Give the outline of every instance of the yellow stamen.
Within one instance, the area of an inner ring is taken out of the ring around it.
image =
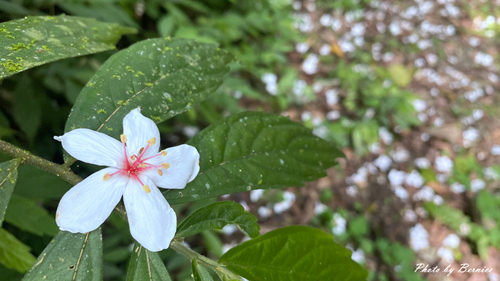
[[[106,181],[110,179],[111,175],[108,173],[107,173],[103,176],[103,180]]]
[[[163,169],[167,169],[171,166],[170,165],[169,163],[164,163],[166,162],[162,163],[162,167]]]
[[[163,176],[163,172],[161,170],[157,170],[158,174],[161,176]]]
[[[147,167],[145,166],[147,165],[143,163],[143,164],[138,165],[138,167],[143,168]]]
[[[142,154],[143,150],[144,152],[144,147],[142,147],[139,152],[139,154]]]
[[[162,150],[161,153],[162,156],[166,156],[167,154],[168,153],[164,150]]]
[[[150,193],[151,191],[151,190],[148,185],[145,185],[142,187],[143,189],[146,193]]]
[[[134,155],[133,154],[130,158],[135,161],[136,160],[136,156]]]
[[[149,140],[148,141],[148,145],[151,146],[155,144],[156,142],[156,138],[154,137]]]
[[[127,138],[126,135],[122,134],[120,135],[120,139],[122,143],[126,143],[127,142]]]

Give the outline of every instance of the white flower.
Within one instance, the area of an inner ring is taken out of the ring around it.
[[[156,125],[153,121],[143,116],[138,108],[131,111],[123,120],[123,132],[120,142],[102,133],[86,129],[76,129],[54,139],[62,142],[63,148],[73,157],[84,162],[107,167],[91,175],[68,191],[61,199],[56,214],[56,222],[60,229],[74,233],[86,233],[94,230],[100,226],[111,213],[122,197],[124,202],[132,237],[147,249],[155,252],[168,248],[176,232],[176,215],[158,188],[182,189],[197,176],[199,169],[199,154],[194,146],[182,145],[159,151],[160,134]]]

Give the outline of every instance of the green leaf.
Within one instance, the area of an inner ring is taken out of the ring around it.
[[[163,262],[158,254],[158,253],[149,251],[143,247],[138,243],[136,243],[128,266],[127,275],[127,281],[143,281],[141,280],[150,281],[156,280],[161,281],[170,281],[171,279]]]
[[[32,266],[36,259],[30,252],[30,248],[17,239],[16,237],[4,229],[0,228],[0,262],[6,267],[24,273]]]
[[[201,266],[199,266],[196,259],[193,259],[192,264],[192,268],[193,276],[195,281],[213,281],[213,279],[212,277],[206,269]]]
[[[209,253],[213,255],[218,258],[218,257],[222,256],[223,252],[222,253],[223,247],[223,243],[220,237],[210,230],[206,230],[200,233],[202,234],[204,244]]]
[[[41,124],[42,118],[42,112],[41,103],[37,96],[44,94],[34,90],[32,80],[27,75],[23,75],[15,90],[14,100],[12,108],[14,121],[19,125],[19,127],[26,135],[30,139],[34,138]]]
[[[311,281],[316,280],[320,281],[327,280],[333,281],[366,280],[367,276],[367,271],[351,259],[351,251],[335,243],[332,236],[318,229],[302,226],[291,226],[272,231],[251,240],[245,242],[231,249],[220,258],[219,262],[232,271],[249,280],[270,280],[277,281],[286,280]]]
[[[21,165],[18,169],[19,176],[16,184],[17,188],[16,187],[13,193],[27,198],[40,199],[60,199],[71,187],[71,185],[57,176],[29,165]]]
[[[24,275],[19,272],[11,269],[9,269],[7,268],[1,264],[0,265],[0,276],[2,276],[2,280],[5,281],[20,281]]]
[[[37,260],[35,264],[25,276],[22,281],[56,280],[65,281],[65,280],[78,281],[99,280],[103,279],[102,239],[100,227],[97,230],[84,234],[77,233],[75,234],[64,231],[59,232],[58,234],[44,250]]]
[[[401,64],[394,64],[390,66],[389,66],[388,70],[391,77],[395,84],[401,87],[406,87],[412,80],[414,69],[410,67],[407,67]]]
[[[127,26],[138,28],[140,27],[128,13],[117,3],[112,3],[116,1],[58,1],[58,6],[69,13],[78,16],[92,18],[102,21],[121,24]],[[76,3],[78,2],[84,2],[82,3]],[[104,3],[106,2],[112,2],[110,3]]]
[[[2,225],[7,208],[17,179],[17,168],[19,164],[19,159],[14,159],[6,162],[0,163],[0,226]]]
[[[200,154],[200,172],[194,181],[188,184],[186,188],[179,191],[168,190],[164,194],[171,204],[186,202],[227,194],[257,189],[279,188],[303,185],[305,181],[311,181],[326,175],[326,169],[336,164],[335,157],[341,157],[342,153],[331,144],[313,135],[309,129],[286,118],[271,114],[256,112],[245,112],[230,116],[207,128],[191,139],[188,144],[195,146]]]
[[[135,33],[135,29],[123,27],[112,23],[104,23],[93,19],[61,15],[59,16],[31,16],[16,20],[0,23],[0,79],[33,67],[61,59],[79,56],[115,49],[115,44],[120,38],[122,34]]]
[[[205,230],[214,229],[222,229],[225,225],[232,224],[236,224],[244,233],[253,238],[259,235],[260,228],[257,222],[257,218],[247,211],[238,203],[231,201],[223,201],[214,203],[200,208],[191,214],[181,222],[177,229],[176,237],[187,237],[201,232]]]
[[[53,236],[59,232],[53,216],[48,213],[45,209],[37,205],[36,201],[18,196],[14,194],[11,199],[5,216],[5,221],[17,227],[22,230],[41,236],[45,234]]]
[[[230,60],[230,56],[215,45],[199,43],[189,40],[173,40],[169,38],[159,38],[139,42],[124,50],[119,52],[108,59],[83,89],[75,103],[65,127],[66,132],[76,128],[87,128],[100,131],[114,137],[118,137],[122,129],[122,121],[125,115],[137,107],[141,107],[143,114],[156,122],[160,122],[185,111],[200,102],[217,89],[222,82],[223,76],[230,70],[226,65]]]

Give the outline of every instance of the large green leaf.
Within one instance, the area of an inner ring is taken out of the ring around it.
[[[17,179],[17,168],[19,164],[19,159],[14,159],[6,162],[0,163],[0,226],[2,225],[7,208]]]
[[[186,202],[227,194],[255,189],[281,188],[291,186],[301,186],[306,181],[314,180],[326,175],[326,169],[336,164],[335,158],[342,156],[341,152],[331,144],[313,135],[309,129],[286,118],[271,114],[256,112],[246,112],[230,116],[209,127],[191,139],[188,143],[196,147],[200,154],[200,172],[195,180],[182,190],[169,190],[164,193],[171,204]]]
[[[136,243],[128,266],[127,275],[127,281],[169,281],[171,280],[165,265],[159,256],[158,253],[149,251],[143,247],[138,243]]]
[[[11,199],[5,216],[5,221],[25,231],[41,236],[45,234],[53,236],[59,232],[53,216],[49,214],[46,210],[38,205],[36,201],[13,194]]]
[[[230,69],[226,66],[230,60],[230,56],[215,45],[199,43],[189,40],[178,40],[167,38],[158,38],[139,42],[109,58],[85,86],[75,103],[65,127],[66,132],[76,128],[88,128],[102,132],[117,138],[121,134],[123,117],[133,109],[141,107],[143,114],[156,122],[160,122],[185,111],[200,102],[217,89],[222,82],[223,77]]]
[[[31,16],[16,20],[0,23],[0,79],[30,68],[61,59],[95,53],[116,48],[115,44],[124,33],[136,33],[135,29],[120,26],[113,23],[104,23],[93,19],[61,15],[59,16]]]
[[[32,266],[35,261],[35,257],[30,253],[30,248],[17,239],[16,237],[4,229],[0,228],[0,261],[5,267],[9,268],[14,269],[20,272],[25,272]]]
[[[178,227],[176,236],[181,237],[187,237],[209,229],[222,229],[225,225],[232,224],[237,224],[244,233],[253,238],[259,235],[260,228],[257,222],[257,218],[247,211],[238,203],[231,201],[224,201],[222,202],[218,202],[202,207],[191,214],[187,218],[182,221]]]
[[[243,243],[231,249],[220,258],[219,262],[232,271],[249,280],[268,280],[279,281],[283,280],[312,281],[316,280],[321,281],[327,280],[332,281],[366,280],[368,272],[351,259],[351,252],[340,245],[335,243],[332,236],[318,229],[302,226],[291,226],[275,230]]]
[[[101,232],[99,227],[98,229],[86,234],[75,234],[63,231],[58,234],[44,250],[37,260],[35,264],[25,276],[22,281],[54,280],[63,281],[69,280],[74,281],[102,280],[103,274],[102,241]]]

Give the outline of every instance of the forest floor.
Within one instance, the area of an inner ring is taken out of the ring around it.
[[[333,212],[330,222],[322,224],[335,234],[345,236],[343,232],[357,232],[350,227],[352,219],[361,216],[369,223],[362,239],[351,233],[346,240],[354,250],[361,249],[365,240],[378,241],[381,237],[404,245],[415,253],[416,259],[410,270],[415,270],[415,263],[422,263],[442,269],[440,273],[421,273],[420,276],[430,280],[499,280],[500,268],[500,251],[487,242],[481,258],[478,252],[478,238],[470,236],[470,227],[463,223],[457,228],[431,214],[425,206],[429,201],[438,206],[447,206],[460,211],[474,223],[487,230],[489,226],[476,207],[478,193],[487,191],[491,196],[498,196],[500,187],[499,174],[495,169],[500,162],[500,105],[498,95],[500,85],[497,56],[500,41],[492,28],[498,20],[481,10],[485,4],[480,1],[443,0],[433,1],[369,1],[348,13],[338,13],[330,5],[312,1],[294,2],[297,15],[303,21],[296,26],[307,36],[307,40],[298,44],[289,57],[301,73],[300,77],[314,90],[315,101],[292,107],[286,114],[293,120],[310,123],[320,137],[323,124],[338,122],[339,116],[351,114],[344,103],[349,91],[337,82],[325,83],[336,68],[340,59],[360,65],[360,69],[378,67],[395,70],[391,75],[393,81],[402,81],[399,86],[415,94],[413,109],[403,113],[416,115],[420,123],[405,129],[392,122],[392,126],[380,126],[377,139],[363,156],[348,145],[342,149],[347,158],[339,160],[340,166],[329,170],[328,177],[308,184],[306,188],[289,188],[278,204],[259,199],[264,193],[257,191],[237,195],[234,199],[246,202],[253,213],[259,216],[264,232],[283,225],[319,223],[317,219],[326,209]],[[372,271],[383,272],[389,280],[411,280],[402,274],[397,262],[391,265],[380,250],[370,252],[356,251],[356,259]],[[493,268],[493,273],[459,273],[460,265],[466,263],[475,268]],[[359,63],[360,54],[370,55],[371,64]],[[365,107],[364,118],[370,119],[377,112]],[[456,270],[450,274],[441,272],[449,265]],[[492,14],[499,4],[490,4],[489,10]],[[325,197],[330,191],[334,195]]]

